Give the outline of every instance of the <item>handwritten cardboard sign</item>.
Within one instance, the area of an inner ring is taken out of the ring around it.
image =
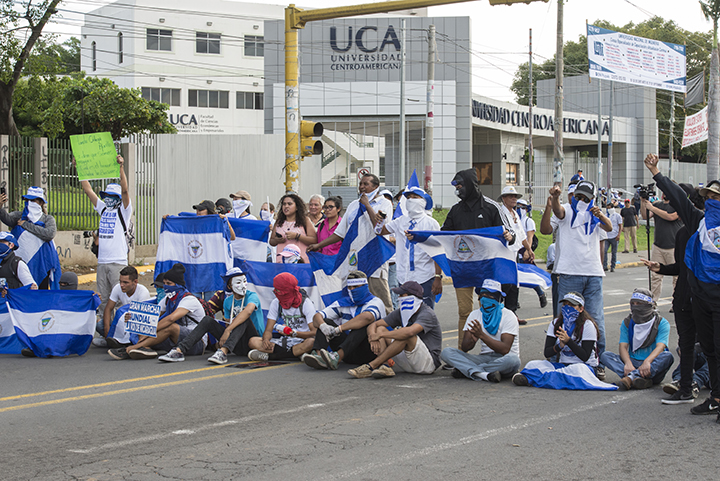
[[[70,136],[71,146],[76,162],[79,180],[90,180],[115,178],[119,178],[120,174],[119,170],[120,166],[117,162],[117,153],[110,132],[103,132],[101,133],[95,133]]]
[[[160,313],[160,306],[152,303],[131,301],[129,312],[131,316],[130,320],[126,323],[126,332],[134,333],[146,336],[153,337],[157,337],[157,326]]]

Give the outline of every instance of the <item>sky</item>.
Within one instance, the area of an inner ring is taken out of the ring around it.
[[[429,8],[428,16],[470,16],[472,28],[473,72],[473,91],[500,101],[514,101],[515,97],[509,88],[518,65],[528,60],[529,29],[533,29],[533,50],[535,63],[541,63],[554,55],[556,48],[556,34],[557,0],[552,0],[547,3],[517,4],[510,6],[491,6],[486,0],[478,0],[470,2]],[[621,27],[629,22],[640,23],[654,16],[674,20],[679,27],[691,31],[711,31],[712,23],[705,20],[697,0],[566,0],[564,6],[564,40],[577,40],[579,35],[585,35],[586,21],[592,24],[596,20],[606,20]],[[82,22],[82,13],[112,2],[104,0],[66,0],[60,8],[63,17],[58,24],[51,25],[48,29],[63,35],[79,35]],[[328,0],[293,0],[301,8],[322,8],[328,6]],[[333,0],[332,6],[352,5],[363,2],[361,0]],[[255,3],[279,4],[286,5],[276,0],[255,0]],[[201,9],[202,2],[198,2],[197,9]]]

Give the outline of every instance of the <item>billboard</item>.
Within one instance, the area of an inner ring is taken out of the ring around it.
[[[635,85],[686,93],[686,46],[643,38],[588,25],[587,30],[587,39],[590,77],[609,80]]]

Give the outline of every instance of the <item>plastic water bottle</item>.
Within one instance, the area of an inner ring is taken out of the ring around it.
[[[378,220],[374,228],[375,233],[379,235],[381,234],[384,225],[387,217],[385,213],[381,211],[377,212]]]

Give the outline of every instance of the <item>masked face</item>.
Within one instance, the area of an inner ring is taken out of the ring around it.
[[[175,298],[180,291],[182,290],[182,286],[165,284],[164,286],[165,294],[166,292],[166,297],[171,300]]]
[[[166,293],[163,285],[162,287],[158,286],[157,288],[156,286],[156,295],[158,304],[166,295]]]
[[[243,199],[237,199],[232,202],[235,213],[238,217],[247,210],[247,208],[251,206],[251,202],[247,200]]]
[[[242,297],[246,295],[247,289],[247,281],[246,276],[242,275],[231,278],[231,288],[233,293],[237,295]]]
[[[115,196],[106,196],[102,199],[108,209],[112,210],[118,208],[121,202],[121,199]]]
[[[261,220],[265,221],[269,221],[273,218],[272,217],[271,213],[267,210],[261,210],[260,213]]]
[[[2,259],[6,257],[11,251],[12,250],[10,246],[4,242],[0,242],[0,259]]]
[[[467,196],[467,191],[464,185],[456,181],[453,181],[453,185],[455,186],[455,195],[461,199],[465,199]]]
[[[412,198],[408,198],[406,204],[408,215],[412,218],[418,218],[424,215],[426,203],[425,199]]]
[[[297,255],[293,255],[289,256],[282,256],[283,260],[283,264],[295,264],[299,263],[301,257]]]
[[[27,206],[28,208],[29,217],[35,221],[39,219],[43,212],[42,211],[42,206],[37,203],[30,201],[29,201]]]

